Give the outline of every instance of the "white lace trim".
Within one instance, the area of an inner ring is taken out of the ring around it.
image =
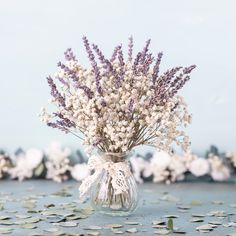
[[[115,195],[127,192],[129,187],[128,187],[126,178],[127,179],[130,175],[131,177],[131,173],[128,161],[119,162],[115,163],[111,161],[108,161],[100,157],[95,156],[91,156],[88,161],[88,165],[89,169],[94,171],[94,173],[83,180],[79,188],[80,196],[80,198],[84,197],[88,192],[90,189],[92,185],[97,179],[103,170],[106,170],[108,173],[112,178],[112,179],[111,183],[114,189],[114,193]]]

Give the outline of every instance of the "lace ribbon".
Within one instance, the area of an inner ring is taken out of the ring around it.
[[[105,170],[107,171],[109,176],[112,178],[111,183],[114,190],[115,195],[127,192],[129,188],[126,180],[131,174],[128,161],[124,161],[115,163],[109,160],[105,160],[105,158],[103,158],[95,156],[91,156],[88,161],[88,166],[91,171],[94,171],[94,173],[83,180],[79,188],[80,196],[80,198],[84,197],[88,192],[92,186],[92,185],[98,178],[104,169]]]

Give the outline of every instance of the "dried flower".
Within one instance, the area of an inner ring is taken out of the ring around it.
[[[202,158],[198,158],[194,160],[190,163],[189,170],[193,175],[198,177],[201,176],[208,174],[210,169],[209,163],[206,159]]]
[[[80,164],[78,164],[74,165],[71,169],[71,175],[75,180],[80,181],[86,178],[90,173],[90,171],[88,165],[84,163]]]
[[[139,145],[147,145],[154,146],[161,150],[172,151],[171,144],[176,143],[186,150],[189,144],[189,139],[183,131],[183,128],[190,123],[191,117],[187,110],[187,106],[182,97],[176,95],[177,93],[189,79],[189,74],[196,66],[182,67],[175,67],[160,75],[160,63],[163,54],[159,52],[153,68],[154,57],[149,52],[150,40],[147,41],[144,47],[137,55],[133,57],[133,41],[132,36],[129,40],[127,62],[124,57],[121,45],[116,47],[110,60],[106,58],[96,44],[90,44],[87,38],[83,36],[83,42],[89,58],[92,68],[85,68],[79,64],[70,48],[65,53],[65,63],[58,62],[59,70],[54,77],[48,76],[48,83],[51,88],[52,102],[58,109],[51,114],[47,113],[45,109],[42,109],[41,120],[51,127],[59,129],[67,133],[71,133],[82,139],[84,144],[97,148],[104,152],[125,152]],[[99,63],[96,61],[95,54],[98,58]],[[57,86],[56,83],[61,83],[61,86]]]
[[[0,179],[4,178],[8,171],[12,166],[12,164],[11,160],[8,155],[4,152],[0,151]]]
[[[217,156],[213,154],[210,154],[208,158],[208,161],[209,159],[211,169],[210,174],[213,180],[218,181],[222,181],[227,180],[230,176],[230,171],[229,167],[225,164],[224,163],[222,159],[221,159]]]
[[[24,152],[22,150],[16,153],[15,158],[16,162],[14,167],[8,170],[8,174],[9,173],[11,178],[13,179],[17,179],[16,178],[21,181],[27,178],[29,178],[33,177],[34,171],[42,162],[44,155],[42,151],[34,148],[32,148]]]
[[[47,157],[47,161],[45,163],[47,169],[47,173],[46,177],[47,179],[51,179],[57,182],[61,182],[68,179],[68,174],[71,169],[70,163],[70,159],[69,158],[71,154],[71,150],[68,148],[63,148],[60,143],[56,142],[52,142],[45,152]]]

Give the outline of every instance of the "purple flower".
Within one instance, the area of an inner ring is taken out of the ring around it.
[[[95,74],[95,78],[96,82],[97,91],[101,96],[102,94],[102,89],[100,84],[100,80],[101,78],[99,70],[97,64],[95,60],[95,57],[91,50],[90,45],[86,37],[85,36],[83,37],[84,45],[88,54],[89,59],[93,68]]]
[[[153,69],[153,73],[152,78],[153,76],[153,83],[154,85],[156,81],[158,76],[159,70],[160,65],[163,54],[161,51],[160,53],[158,53],[156,61],[156,64],[155,64]]]
[[[116,46],[113,52],[112,56],[110,60],[111,64],[114,60],[115,61],[116,58],[119,50],[121,49],[121,45],[117,45],[119,46]]]
[[[72,61],[77,61],[75,56],[74,53],[73,53],[71,48],[69,48],[64,52],[65,58],[68,62],[69,61],[74,60]]]
[[[128,105],[128,109],[131,114],[133,111],[134,100],[132,99],[131,98]]]
[[[128,59],[131,63],[132,60],[133,48],[133,38],[134,37],[130,36],[128,46]]]
[[[53,81],[53,80],[50,76],[46,78],[48,79],[47,80],[49,85],[51,89],[51,95],[58,101],[61,106],[65,107],[65,98],[59,93],[55,84]]]

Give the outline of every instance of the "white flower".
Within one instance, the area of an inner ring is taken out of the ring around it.
[[[155,152],[153,158],[151,160],[151,164],[154,168],[161,169],[165,169],[170,165],[171,161],[171,157],[167,152],[163,151],[157,151],[159,152]]]
[[[71,154],[71,150],[67,147],[64,148],[59,142],[55,141],[52,141],[50,145],[45,151],[46,154],[49,161],[52,161],[54,163],[59,163],[63,161],[64,159],[68,158]]]
[[[37,149],[32,148],[32,149],[27,150],[26,153],[23,153],[23,152],[19,155],[15,157],[16,163],[15,167],[8,170],[8,172],[10,175],[12,179],[18,178],[21,181],[25,179],[26,178],[30,178],[33,176],[33,172],[36,167],[42,162],[44,156],[42,151]]]
[[[190,163],[189,168],[189,170],[193,175],[198,177],[201,176],[208,174],[208,173],[210,169],[209,163],[206,159],[202,158],[198,158],[194,160]]]
[[[80,181],[84,179],[88,176],[89,176],[90,172],[90,171],[87,164],[83,163],[81,164],[77,164],[71,168],[71,174],[74,179],[78,181]]]
[[[149,162],[140,157],[132,157],[131,159],[130,157],[130,161],[132,168],[133,173],[135,180],[139,183],[143,183],[143,179],[141,177],[144,172],[149,169],[150,165]]]
[[[170,163],[168,168],[170,171],[170,181],[173,182],[184,180],[185,176],[184,174],[187,170],[187,168],[184,161],[185,161],[183,156],[177,155],[173,155],[173,156]]]
[[[167,180],[169,175],[169,171],[167,169],[171,161],[171,158],[167,152],[161,151],[155,153],[150,162],[150,165],[148,169],[144,170],[144,171],[143,175],[146,177],[153,175],[153,182],[161,182]]]
[[[5,173],[7,173],[11,166],[11,162],[9,158],[9,157],[4,154],[0,154],[0,179],[3,178]]]
[[[218,156],[214,155],[210,155],[209,157],[209,161],[211,166],[211,172],[210,174],[213,179],[213,180],[218,181],[222,181],[227,180],[230,176],[230,170],[223,162]]]
[[[52,142],[50,146],[46,150],[47,160],[45,163],[47,169],[47,173],[46,178],[48,179],[52,179],[57,182],[61,182],[68,179],[68,173],[71,169],[70,162],[69,158],[71,154],[71,150],[67,147],[63,148],[59,142]]]
[[[226,157],[230,160],[234,167],[236,167],[236,152],[227,152],[226,155]]]

